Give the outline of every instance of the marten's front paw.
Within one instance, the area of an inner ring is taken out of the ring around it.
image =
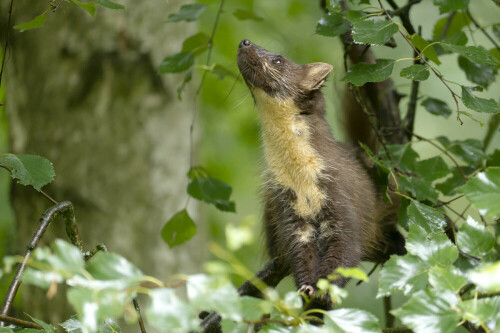
[[[311,297],[315,296],[316,292],[316,290],[313,286],[304,284],[304,285],[301,286],[298,291],[305,294],[306,296]]]

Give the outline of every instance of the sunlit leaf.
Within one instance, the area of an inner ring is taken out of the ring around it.
[[[361,86],[367,82],[377,82],[385,80],[391,75],[395,62],[395,60],[389,59],[377,59],[377,63],[375,64],[359,63],[352,66],[341,80],[345,82],[350,82],[357,86]]]
[[[263,18],[257,15],[252,11],[244,9],[236,9],[233,13],[234,16],[240,20],[252,20],[258,22],[264,21],[263,20]]]
[[[485,227],[485,226],[479,223],[469,216],[466,221],[459,229],[457,236],[457,245],[462,251],[466,253],[477,257],[481,257],[484,253],[488,251],[494,246],[495,242],[494,237]]]
[[[209,41],[209,37],[205,33],[201,32],[198,33],[193,35],[185,39],[182,45],[182,52],[192,52],[195,57],[205,51],[208,47]]]
[[[350,28],[350,22],[344,19],[344,18],[340,13],[336,12],[330,12],[322,17],[318,22],[316,28],[316,33],[323,36],[329,36],[333,37],[338,36],[347,32]]]
[[[469,60],[463,56],[459,56],[458,59],[459,66],[465,73],[468,80],[472,82],[480,85],[486,88],[496,79],[497,69],[494,65],[486,64],[478,64]]]
[[[337,267],[334,272],[343,276],[343,277],[350,278],[354,278],[363,281],[367,282],[369,280],[368,277],[365,272],[361,270],[358,268],[351,268]]]
[[[416,256],[408,255],[402,256],[392,255],[382,268],[380,274],[377,298],[383,296],[387,296],[391,294],[391,292],[400,290],[406,295],[422,289],[427,285],[427,273],[428,265]]]
[[[138,268],[123,257],[117,254],[108,252],[103,252],[101,251],[89,260],[87,264],[87,270],[95,279],[104,280],[118,280],[125,279],[136,280],[142,278],[144,275]]]
[[[428,58],[430,60],[439,65],[441,63],[438,58],[437,54],[433,46],[428,46],[431,44],[428,42],[419,35],[418,34],[414,34],[409,37],[409,38],[413,45],[421,52],[423,51],[424,56]]]
[[[465,57],[469,60],[478,64],[494,64],[488,51],[484,47],[480,46],[464,46],[445,43],[438,44],[448,51],[459,54]]]
[[[500,279],[497,278],[500,276],[500,261],[496,261],[495,263],[484,264],[468,272],[468,276],[471,281],[475,284],[482,290],[486,292],[495,292],[500,291]]]
[[[203,4],[189,4],[181,6],[179,13],[171,14],[167,18],[166,22],[173,22],[186,21],[188,22],[197,20],[201,14],[205,11],[207,5]]]
[[[437,179],[442,178],[446,176],[451,172],[448,166],[444,161],[442,157],[438,156],[434,156],[434,157],[417,162],[415,167],[415,171],[422,177],[427,181],[431,182]]]
[[[461,311],[462,309],[464,321],[465,319],[476,325],[484,324],[493,332],[497,332],[500,327],[500,297],[490,297],[492,298],[476,299],[467,300],[458,305]]]
[[[488,99],[482,98],[475,96],[471,93],[471,89],[467,87],[462,87],[462,100],[465,106],[472,110],[477,112],[488,113],[500,113],[500,107],[497,102],[493,99]]]
[[[70,0],[74,3],[85,10],[86,11],[92,16],[96,15],[95,14],[96,9],[95,4],[94,2],[81,2],[77,0]]]
[[[0,157],[0,162],[2,163],[10,169],[12,178],[17,180],[19,184],[33,186],[36,190],[40,191],[43,186],[53,181],[55,174],[53,166],[49,160],[37,155],[20,155],[8,154],[8,155]]]
[[[358,43],[376,45],[382,45],[386,43],[399,29],[398,25],[393,22],[382,19],[367,18],[367,19],[356,20],[352,21],[352,32],[353,42]]]
[[[464,194],[465,196],[475,208],[479,209],[480,214],[490,216],[494,218],[500,217],[500,167],[488,167],[485,172],[480,172],[466,183],[466,184],[458,189],[459,192]]]
[[[26,31],[27,30],[39,28],[43,26],[46,21],[46,17],[45,16],[46,12],[45,12],[32,19],[32,20],[22,24],[16,25],[15,24],[14,29],[20,30],[20,32]]]
[[[123,5],[113,2],[109,0],[97,0],[97,4],[110,9],[120,10],[121,9],[125,9],[125,7]]]
[[[193,52],[182,52],[165,57],[160,64],[159,69],[159,74],[170,73],[175,73],[182,72],[190,68],[194,63],[194,56]]]
[[[411,80],[419,81],[423,81],[428,79],[430,74],[427,65],[415,64],[408,67],[403,68],[400,72],[400,76]]]
[[[448,17],[444,17],[438,20],[434,26],[432,39],[437,40],[441,40],[444,38],[450,37],[460,32],[461,32],[462,28],[470,24],[471,21],[466,12],[455,12],[450,22]]]
[[[166,223],[161,232],[161,235],[163,239],[169,246],[171,248],[175,246],[180,245],[186,242],[193,237],[196,233],[196,225],[190,217],[185,209],[184,209],[177,213]]]
[[[409,227],[409,232],[405,247],[408,251],[408,253],[417,256],[430,265],[439,265],[444,266],[453,264],[458,257],[458,250],[454,244],[450,240],[443,231],[437,231],[429,233],[423,228],[415,224],[411,224]]]
[[[457,292],[466,284],[467,280],[466,276],[460,272],[461,271],[453,266],[443,267],[439,266],[435,266],[430,269],[429,274],[429,282],[434,288],[444,290],[449,290],[455,292]]]
[[[421,201],[425,201],[427,200],[434,204],[438,203],[437,202],[438,194],[434,189],[429,181],[421,178],[400,176],[398,180],[399,191],[407,191],[411,193],[413,197]]]
[[[433,0],[434,5],[438,6],[440,14],[446,13],[451,11],[458,10],[466,9],[469,3],[469,0]]]
[[[428,232],[444,230],[443,229],[446,225],[446,221],[443,214],[437,210],[431,207],[417,201],[412,201],[408,207],[407,212],[410,223],[415,223],[423,228]]]
[[[325,313],[325,326],[332,329],[334,332],[357,333],[380,333],[381,331],[378,318],[369,312],[357,309],[347,308],[338,309],[329,311]]]
[[[451,115],[452,112],[449,106],[444,102],[438,99],[433,98],[429,97],[429,98],[425,99],[421,104],[425,107],[427,111],[435,115],[439,115],[444,117],[447,118]]]
[[[400,319],[407,326],[416,332],[437,333],[450,333],[454,332],[460,319],[460,315],[455,309],[459,301],[457,296],[453,292],[445,291],[434,292],[429,290],[423,290],[414,294],[407,303],[400,308],[392,311],[393,314]]]

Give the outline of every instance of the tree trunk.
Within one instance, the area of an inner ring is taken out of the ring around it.
[[[168,13],[179,11],[179,1],[129,1],[121,1],[127,10],[112,10],[98,6],[95,18],[72,3],[64,3],[54,12],[48,12],[45,27],[24,32],[10,31],[10,53],[4,78],[6,86],[6,108],[9,121],[12,153],[38,154],[52,160],[56,173],[55,182],[43,189],[59,201],[68,200],[74,203],[77,220],[87,251],[100,242],[105,242],[109,250],[125,256],[145,273],[163,279],[174,273],[190,273],[198,270],[206,255],[198,254],[205,243],[205,232],[200,230],[194,241],[173,250],[169,249],[159,235],[164,224],[185,202],[186,173],[189,166],[189,128],[192,111],[193,91],[186,90],[183,103],[178,101],[174,92],[180,82],[181,76],[158,76],[156,69],[164,56],[178,52],[182,41],[194,26],[188,23],[165,24]],[[51,203],[32,189],[13,184],[11,195],[16,218],[17,253],[22,254],[41,214]],[[73,313],[61,289],[51,301],[39,290],[22,286],[17,314],[24,312],[51,323],[60,323]],[[47,2],[15,2],[12,19],[13,24],[25,23],[48,8]],[[42,241],[44,245],[56,237],[65,238],[62,221],[55,221]],[[6,26],[9,1],[1,1],[2,28]]]

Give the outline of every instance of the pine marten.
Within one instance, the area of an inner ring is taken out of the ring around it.
[[[272,260],[257,276],[269,285],[276,285],[282,277],[291,273],[299,290],[312,298],[317,292],[316,282],[321,278],[325,278],[338,267],[355,267],[362,261],[385,262],[391,254],[405,254],[404,238],[396,229],[399,200],[394,196],[392,204],[385,202],[370,173],[370,166],[362,159],[359,146],[335,141],[325,117],[325,103],[321,88],[333,68],[330,64],[319,62],[299,65],[281,55],[266,50],[252,43],[246,38],[239,43],[237,62],[240,72],[252,95],[259,115],[266,166],[263,185],[264,207],[264,225],[268,252]],[[240,294],[257,294],[249,281],[240,288]],[[339,286],[345,286],[347,278],[340,278],[332,282]]]

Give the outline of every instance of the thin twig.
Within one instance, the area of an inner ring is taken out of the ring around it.
[[[0,315],[0,323],[4,322],[7,323],[16,324],[14,325],[19,326],[27,328],[32,328],[40,330],[44,328],[35,323],[4,315]]]
[[[484,28],[480,26],[473,16],[471,14],[469,8],[467,8],[467,13],[472,22],[476,27],[477,28],[481,30],[482,32],[490,41],[496,48],[498,50],[500,50],[500,46],[499,45]]]
[[[209,71],[205,71],[202,76],[200,83],[196,91],[194,101],[194,105],[193,116],[191,122],[189,131],[190,143],[190,168],[192,168],[194,163],[194,140],[193,133],[198,111],[197,104],[197,99],[205,81],[206,76]],[[208,42],[208,48],[206,66],[209,66],[213,47],[213,43],[220,16],[222,12],[225,0],[221,0],[220,4],[214,23],[212,30],[212,33]]]
[[[9,33],[11,24],[11,20],[13,4],[13,0],[11,0],[9,8],[8,19],[7,26],[5,30],[6,31],[5,42],[3,52],[2,62],[0,72],[0,88],[1,86],[3,76],[5,63],[7,55],[9,48],[8,42],[9,40]]]
[[[485,293],[480,293],[468,296],[462,297],[462,301],[464,301],[472,299],[476,299],[489,298],[493,297],[500,296],[500,291],[495,291],[497,292]]]
[[[402,327],[397,327],[393,328],[386,328],[381,331],[384,333],[412,333],[414,332],[410,329]]]
[[[449,15],[446,22],[442,32],[440,36],[440,39],[442,39],[446,38],[447,33],[451,24],[456,13],[456,11],[452,11]]]
[[[138,298],[134,298],[133,301],[134,307],[138,315],[139,320],[139,324],[141,331],[141,333],[146,333],[146,331],[143,320],[140,309],[137,299]]]
[[[394,320],[395,320],[394,316],[390,312],[392,308],[391,300],[391,296],[385,296],[383,299],[384,313],[385,319],[385,323],[386,327],[392,327],[394,324]]]

